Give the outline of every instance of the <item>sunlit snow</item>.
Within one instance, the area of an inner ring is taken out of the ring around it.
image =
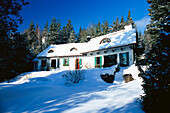
[[[63,113],[129,113],[143,113],[137,100],[142,93],[141,80],[138,76],[138,72],[136,67],[133,65],[130,67],[121,67],[119,72],[116,73],[115,80],[113,84],[106,83],[100,78],[100,74],[110,72],[111,68],[89,69],[85,70],[85,79],[81,81],[77,84],[68,86],[65,85],[65,81],[62,77],[63,72],[51,71],[47,71],[33,72],[25,73],[20,76],[11,82],[9,83],[0,83],[0,112],[20,113],[21,112],[28,113],[32,112],[33,113],[42,113],[46,112]],[[135,80],[128,83],[124,83],[122,75],[124,73],[131,73]]]

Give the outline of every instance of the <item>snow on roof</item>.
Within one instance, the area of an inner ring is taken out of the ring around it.
[[[56,45],[51,45],[37,56],[38,57],[47,57],[64,56],[69,56],[82,55],[81,53],[103,49],[107,49],[108,48],[122,46],[131,44],[136,43],[136,30],[134,29],[132,29],[132,25],[127,25],[129,26],[125,26],[125,29],[120,31],[115,32],[100,36],[92,39],[87,43],[72,43]],[[101,40],[105,38],[109,38],[111,41],[112,42],[104,43],[100,44]],[[71,51],[69,51],[73,48],[75,48],[78,50]],[[48,51],[53,50],[50,52]]]

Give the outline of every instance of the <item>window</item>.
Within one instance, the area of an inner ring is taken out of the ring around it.
[[[120,66],[128,66],[129,64],[129,53],[128,52],[126,53],[122,53],[118,54],[120,55]]]
[[[63,61],[63,66],[69,66],[69,58],[64,58]]]
[[[52,68],[56,68],[56,59],[52,59],[54,60],[51,60],[51,66]]]
[[[73,48],[71,49],[69,50],[71,51],[77,51],[77,48]]]
[[[47,61],[48,60],[41,60],[41,67],[46,67]]]
[[[53,53],[55,51],[51,49],[51,50],[48,51],[48,53]]]
[[[104,67],[110,67],[117,64],[117,54],[113,55],[104,56]]]
[[[100,64],[100,57],[96,57],[97,59],[96,65],[97,63],[97,65]]]
[[[108,43],[112,41],[108,38],[105,38],[101,40],[100,43],[101,44]]]
[[[101,68],[102,66],[102,56],[98,57],[95,57],[95,67],[97,68]]]

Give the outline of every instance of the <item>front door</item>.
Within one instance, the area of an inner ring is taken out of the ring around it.
[[[79,64],[79,59],[76,59],[75,62],[75,69],[79,69],[80,65]]]
[[[78,59],[78,57],[75,61],[75,69],[81,69],[82,65],[82,59]]]

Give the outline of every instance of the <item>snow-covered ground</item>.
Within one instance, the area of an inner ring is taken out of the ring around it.
[[[143,113],[142,109],[140,108],[140,104],[136,102],[139,97],[142,93],[141,80],[137,76],[138,72],[136,67],[133,64],[130,68],[127,67],[121,68],[119,72],[116,75],[115,80],[113,84],[106,83],[100,78],[100,74],[110,70],[112,68],[98,69],[89,69],[85,70],[85,79],[79,83],[74,85],[66,86],[65,81],[62,77],[64,72],[50,71],[32,72],[26,73],[21,76],[17,77],[17,79],[12,82],[8,83],[0,83],[0,112],[18,113],[22,112],[27,113],[42,113],[46,112],[63,113]],[[124,83],[122,75],[124,73],[131,73],[135,79],[135,80],[128,83]]]

